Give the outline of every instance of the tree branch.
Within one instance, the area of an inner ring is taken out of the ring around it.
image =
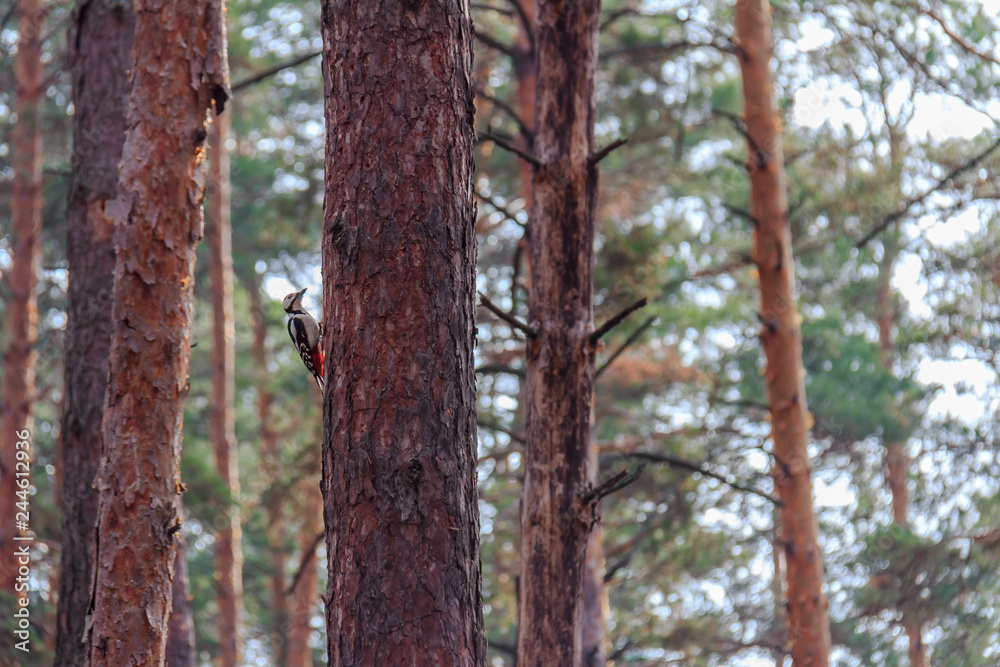
[[[589,157],[590,164],[597,164],[605,158],[609,154],[616,149],[628,143],[629,139],[624,137],[615,140]]]
[[[617,455],[649,462],[665,463],[673,467],[684,469],[718,481],[737,490],[752,494],[765,499],[779,506],[783,506],[781,500],[767,493],[739,483],[706,468],[702,464],[679,457],[667,454],[641,451],[637,452],[624,452]]]
[[[583,496],[582,501],[584,505],[598,502],[603,498],[625,487],[634,482],[638,479],[645,468],[647,464],[640,464],[636,469],[631,472],[623,470],[591,490]]]
[[[491,141],[502,148],[520,157],[534,166],[540,166],[539,160],[534,156],[513,145],[505,139],[487,131],[483,130],[477,132],[478,136],[483,139]]]
[[[516,369],[509,366],[494,364],[485,364],[474,369],[476,374],[508,374],[523,378],[527,375],[524,369]]]
[[[651,316],[640,325],[610,356],[605,363],[596,370],[595,375],[595,379],[599,377],[624,351],[628,347],[634,343],[642,334],[644,331],[654,325],[658,319],[656,316]]]
[[[533,338],[537,337],[538,333],[534,328],[515,317],[515,316],[504,311],[494,304],[481,292],[479,293],[481,304],[489,310],[500,319],[506,322],[529,338]]]
[[[251,86],[281,72],[286,69],[295,67],[312,59],[322,54],[322,50],[319,50],[301,55],[262,71],[251,75],[244,79],[235,83],[231,86],[232,94]]]
[[[516,46],[506,44],[494,38],[490,35],[479,30],[474,30],[474,36],[486,46],[505,54],[512,58],[518,58],[518,51]]]
[[[496,97],[488,93],[482,88],[477,86],[475,90],[476,95],[491,103],[508,114],[517,125],[520,132],[528,138],[533,139],[534,135],[533,130],[527,126],[516,111],[510,105]]]
[[[293,594],[299,581],[303,575],[305,570],[314,556],[317,548],[325,536],[325,532],[320,532],[315,538],[310,548],[302,553],[300,562],[291,582],[286,590],[285,595],[288,596]]]
[[[1000,147],[1000,137],[992,145],[963,164],[955,168],[939,180],[931,187],[919,195],[908,200],[894,212],[886,216],[862,238],[854,244],[856,248],[861,249],[883,231],[907,214],[912,207],[922,202],[934,193],[938,191],[960,175],[974,168]]]
[[[526,438],[523,436],[515,433],[497,424],[486,422],[481,420],[477,420],[477,426],[498,432],[507,435],[511,440],[520,444],[526,444]]]
[[[643,297],[614,316],[590,335],[589,339],[592,344],[597,343],[603,336],[609,332],[631,314],[637,310],[647,305],[648,301],[647,297]]]

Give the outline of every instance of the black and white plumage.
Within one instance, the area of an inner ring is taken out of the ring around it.
[[[288,294],[283,301],[283,308],[289,315],[287,326],[289,334],[295,346],[307,369],[312,374],[321,390],[324,388],[324,353],[322,347],[322,331],[320,326],[317,322],[302,306],[302,299],[307,287],[302,290]]]

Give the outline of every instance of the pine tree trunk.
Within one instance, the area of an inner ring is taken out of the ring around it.
[[[475,208],[472,197],[473,93],[471,78],[472,29],[467,3],[456,0],[424,2],[326,0],[323,4],[324,71],[326,86],[327,163],[323,244],[327,368],[324,413],[323,490],[328,559],[327,633],[329,660],[332,666],[369,664],[482,665],[485,659],[479,562],[473,357],[474,331]]]
[[[230,158],[225,143],[230,123],[228,113],[217,116],[210,129],[209,146],[208,216],[206,230],[213,319],[212,382],[213,392],[211,431],[217,471],[230,498],[226,514],[217,517],[215,550],[216,586],[219,607],[218,634],[220,643],[218,657],[222,667],[236,667],[241,663],[243,650],[243,633],[241,617],[243,607],[240,490],[234,409],[235,395],[235,327],[233,309],[233,268],[230,208]]]
[[[588,474],[590,413],[593,394],[595,348],[592,342],[593,243],[598,170],[589,158],[594,152],[594,92],[600,0],[543,0],[537,3],[535,154],[540,163],[533,171],[530,259],[529,321],[538,333],[527,344],[527,443],[524,488],[521,505],[521,597],[517,664],[530,667],[580,665],[582,660],[582,621],[586,550],[595,510],[582,502],[591,485]]]
[[[202,235],[208,110],[225,102],[228,89],[223,6],[218,0],[163,5],[141,0],[136,2],[135,47],[132,60],[126,136],[116,199],[105,209],[115,225],[114,239],[117,256],[113,292],[113,330],[103,432],[104,446],[96,483],[99,495],[93,611],[89,614],[88,665],[162,665],[171,610],[176,538],[181,522],[179,465],[184,400],[187,396],[195,248]]]
[[[15,525],[16,503],[25,499],[17,497],[19,474],[30,472],[30,463],[16,460],[19,440],[33,443],[33,414],[38,316],[36,295],[41,258],[42,165],[41,100],[43,81],[41,50],[44,9],[40,0],[18,0],[17,13],[19,25],[18,51],[15,57],[16,96],[14,105],[18,120],[13,136],[12,164],[14,175],[11,209],[12,264],[6,274],[10,295],[4,314],[7,346],[4,352],[0,390],[0,514],[0,545],[11,550],[18,532]],[[0,561],[0,594],[14,594],[17,572],[16,559],[6,555]],[[25,597],[27,593],[17,592],[18,599]]]
[[[771,415],[775,465],[774,470],[775,487],[783,504],[780,514],[781,535],[784,541],[787,579],[787,611],[794,667],[824,667],[829,664],[830,633],[826,599],[823,593],[823,566],[818,544],[818,528],[812,500],[811,467],[808,453],[809,421],[804,384],[801,336],[794,289],[794,270],[779,125],[770,70],[772,49],[770,8],[767,0],[736,0],[736,32],[743,87],[752,205],[755,226],[753,256],[759,273],[763,327],[760,335],[767,361],[765,378]]]
[[[895,321],[896,313],[892,300],[891,276],[893,267],[899,251],[899,229],[893,228],[886,231],[876,295],[876,319],[879,331],[881,364],[891,370],[894,346],[891,331]],[[893,523],[909,529],[908,510],[908,493],[906,483],[910,462],[903,442],[888,442],[885,447],[886,481],[890,489],[892,508]],[[927,663],[925,647],[922,640],[922,624],[913,618],[903,609],[903,626],[908,638],[910,667],[926,667]],[[894,166],[898,161],[895,135],[890,137]]]
[[[285,667],[312,667],[312,650],[307,643],[312,632],[310,624],[319,596],[318,562],[315,552],[317,547],[316,536],[323,530],[322,519],[323,504],[320,489],[311,481],[306,484],[303,493],[306,497],[303,521],[299,538],[299,543],[302,565],[302,571],[291,594],[291,617],[288,646],[288,657]]]
[[[81,642],[91,591],[95,526],[97,515],[97,492],[93,485],[101,451],[101,431],[112,329],[111,294],[115,262],[111,221],[105,216],[104,205],[115,197],[125,129],[127,78],[135,18],[131,6],[112,0],[79,0],[73,15],[71,73],[73,88],[73,180],[67,205],[67,253],[69,268],[67,312],[64,407],[61,434],[61,492],[62,526],[55,667],[76,667],[85,661],[85,646]],[[90,75],[100,70],[101,76]]]
[[[281,462],[278,447],[278,438],[272,424],[271,408],[273,399],[268,383],[271,356],[267,341],[267,319],[261,297],[262,281],[260,276],[254,275],[253,279],[247,282],[247,289],[249,293],[253,331],[252,356],[254,364],[262,471],[269,483],[267,492],[262,499],[267,523],[267,540],[270,563],[269,584],[271,599],[271,636],[275,659],[278,665],[286,665],[288,625],[289,613],[286,592],[286,555],[282,538],[284,528],[283,495],[278,491],[281,478]]]
[[[172,584],[172,605],[169,619],[165,655],[165,667],[195,667],[195,638],[192,603],[186,557],[186,541],[182,532],[177,532],[177,545],[174,566],[174,576]]]

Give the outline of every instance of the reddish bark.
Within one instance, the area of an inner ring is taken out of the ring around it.
[[[534,149],[539,163],[532,176],[530,323],[538,333],[527,344],[527,443],[521,513],[521,573],[518,663],[522,665],[580,665],[582,660],[582,613],[586,550],[594,509],[583,505],[583,498],[591,487],[587,466],[591,404],[593,395],[595,346],[591,343],[594,222],[597,190],[597,167],[590,159],[594,151],[594,88],[600,1],[543,0],[537,4],[536,64],[537,82]]]
[[[12,247],[11,267],[6,274],[10,295],[5,311],[7,345],[3,358],[3,375],[0,384],[0,514],[0,543],[9,549],[19,532],[15,526],[16,503],[26,499],[18,496],[18,472],[30,473],[30,462],[17,459],[18,441],[25,441],[25,432],[32,435],[38,315],[36,295],[41,258],[42,152],[40,105],[43,82],[41,58],[41,34],[45,12],[40,0],[19,0],[16,10],[19,23],[18,50],[15,60],[16,100],[14,104],[18,119],[13,136],[12,164],[14,176],[10,226]],[[0,560],[0,595],[14,594],[17,572],[17,560],[6,553]],[[18,590],[17,597],[22,599],[28,593]]]
[[[203,204],[208,113],[214,103],[220,112],[228,90],[223,6],[219,0],[169,4],[137,0],[135,39],[132,61],[126,135],[116,199],[105,208],[115,225],[114,239],[117,256],[112,297],[113,330],[103,432],[104,444],[96,484],[99,496],[93,605],[88,621],[88,665],[161,665],[164,661],[168,619],[171,611],[176,532],[181,528],[179,463],[184,399],[187,393],[195,249],[203,230]]]
[[[124,142],[127,77],[134,25],[132,6],[112,0],[91,0],[79,3],[73,14],[71,73],[73,88],[73,180],[67,205],[67,255],[69,266],[67,313],[64,407],[61,434],[61,493],[62,527],[55,666],[68,667],[83,664],[86,646],[81,641],[90,598],[93,569],[94,531],[97,514],[97,493],[93,486],[101,451],[102,426],[112,328],[111,291],[115,261],[111,221],[104,215],[105,204],[116,196],[118,168]],[[87,76],[99,70],[103,76]]]
[[[770,69],[772,48],[770,9],[767,0],[736,0],[736,33],[742,78],[752,204],[755,227],[753,255],[759,274],[763,327],[760,335],[767,361],[765,377],[771,414],[775,486],[783,505],[780,512],[781,534],[784,542],[787,579],[787,611],[794,667],[824,667],[829,664],[830,634],[826,600],[823,591],[823,566],[818,544],[818,528],[812,500],[811,467],[808,453],[809,419],[805,393],[801,335],[794,288],[794,269],[779,124]]]
[[[222,667],[236,667],[241,663],[243,651],[243,633],[241,617],[243,607],[240,490],[234,409],[235,395],[235,325],[233,311],[233,277],[232,234],[230,214],[230,158],[225,143],[230,123],[228,114],[221,114],[212,124],[209,135],[208,215],[206,228],[213,322],[211,432],[217,472],[230,497],[225,514],[217,518],[215,551],[216,587],[219,609],[218,626],[219,648],[218,657]]]
[[[324,67],[327,128],[325,214],[323,245],[327,360],[324,418],[323,492],[328,556],[327,636],[330,665],[427,664],[482,665],[484,656],[475,471],[475,407],[473,369],[473,307],[475,258],[472,143],[471,24],[467,3],[451,0],[424,2],[326,0],[323,4]]]

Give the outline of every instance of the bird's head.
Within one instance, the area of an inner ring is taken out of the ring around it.
[[[283,300],[283,308],[287,313],[303,312],[302,301],[303,296],[307,289],[308,288],[303,288],[302,290],[288,294]]]

